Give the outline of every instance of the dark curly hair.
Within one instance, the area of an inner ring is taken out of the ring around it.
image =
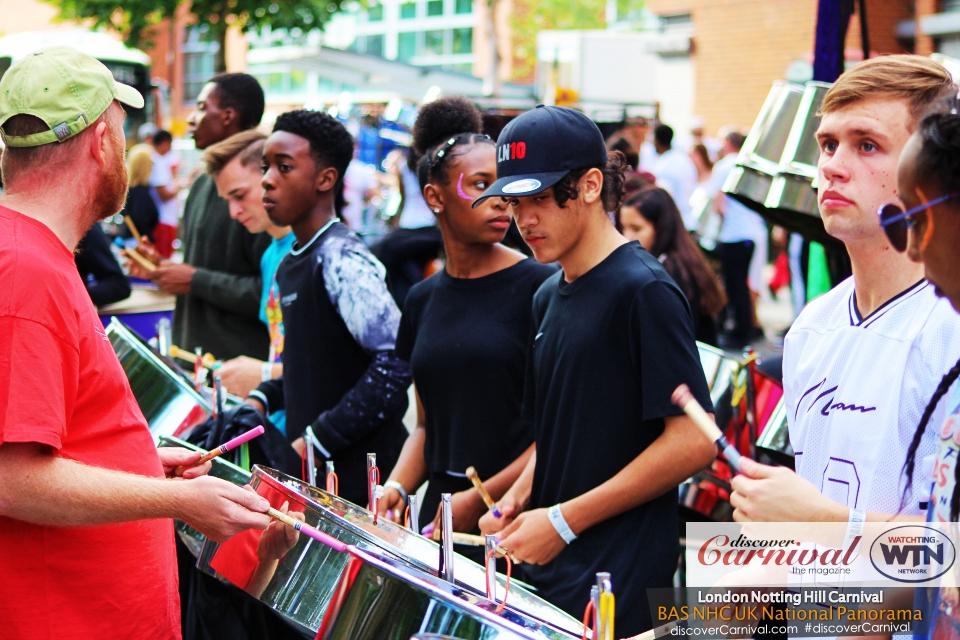
[[[343,186],[345,173],[354,153],[354,139],[340,121],[324,112],[305,110],[295,110],[280,115],[273,128],[274,132],[285,131],[306,139],[310,145],[311,155],[319,167],[332,167],[338,171],[338,178],[335,187],[335,209],[339,217],[345,204]]]
[[[916,160],[915,174],[928,181],[932,180],[935,186],[945,194],[960,191],[960,116],[954,113],[935,113],[926,117],[921,121],[918,131],[921,147]]]
[[[608,160],[606,164],[574,170],[555,184],[553,188],[554,197],[558,205],[563,208],[569,200],[573,200],[579,197],[578,182],[592,167],[600,170],[603,176],[603,183],[601,197],[605,212],[618,212],[623,197],[626,172],[629,167],[625,155],[619,151],[610,151],[608,155]]]
[[[475,105],[464,96],[446,96],[422,107],[413,128],[413,151],[417,158],[411,158],[411,166],[416,166],[421,191],[431,180],[447,185],[446,165],[450,159],[463,154],[453,152],[456,147],[477,143],[495,144],[488,136],[482,134],[482,115]]]
[[[245,73],[223,73],[213,77],[209,82],[216,85],[216,97],[221,108],[233,108],[239,115],[241,128],[245,130],[257,127],[260,123],[264,112],[265,102],[264,91],[255,77]]]

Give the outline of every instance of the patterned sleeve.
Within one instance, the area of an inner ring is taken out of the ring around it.
[[[385,283],[385,269],[362,243],[359,239],[351,235],[346,237],[332,237],[322,247],[322,269],[325,286],[331,302],[338,310],[352,336],[369,353],[394,349],[400,318],[400,312]]]

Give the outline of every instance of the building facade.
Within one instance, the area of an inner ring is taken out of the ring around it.
[[[780,79],[801,82],[811,79],[818,5],[817,0],[647,0],[647,9],[668,22],[689,19],[693,32],[690,54],[694,69],[695,91],[693,111],[704,120],[706,131],[713,133],[729,123],[747,129],[758,113],[773,81]],[[903,25],[926,0],[867,0],[868,31],[871,55],[913,51],[912,37],[905,37]],[[862,59],[859,14],[851,18],[847,39],[847,60],[850,65]]]

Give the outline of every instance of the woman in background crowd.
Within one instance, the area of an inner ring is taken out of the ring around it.
[[[125,204],[121,214],[130,216],[141,236],[146,236],[152,243],[156,240],[155,231],[159,221],[159,201],[155,190],[150,184],[150,179],[153,168],[153,162],[149,145],[138,145],[131,150],[127,163],[129,182],[128,192]],[[131,237],[131,233],[125,225],[119,228],[120,237]]]
[[[682,219],[673,199],[663,188],[653,187],[641,191],[629,197],[622,206],[620,212],[620,223],[625,237],[630,240],[637,240],[648,251],[660,260],[666,270],[680,287],[689,302],[694,323],[696,341],[717,346],[717,315],[727,304],[726,294],[717,276],[688,232],[684,229]]]

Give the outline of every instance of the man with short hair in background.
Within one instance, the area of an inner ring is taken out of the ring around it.
[[[182,225],[183,264],[162,261],[156,270],[148,271],[135,263],[130,264],[131,274],[148,278],[159,285],[161,291],[177,295],[171,339],[179,347],[190,351],[199,346],[223,361],[245,355],[266,361],[269,351],[269,334],[259,318],[262,283],[260,259],[272,240],[266,233],[252,235],[237,221],[230,218],[228,203],[218,195],[212,176],[201,174],[192,185],[185,204]],[[187,119],[197,148],[202,150],[235,134],[258,126],[264,111],[264,93],[255,77],[241,73],[228,73],[216,76],[201,89],[194,112]],[[155,248],[147,243],[138,247],[138,251],[156,263],[160,258]]]

